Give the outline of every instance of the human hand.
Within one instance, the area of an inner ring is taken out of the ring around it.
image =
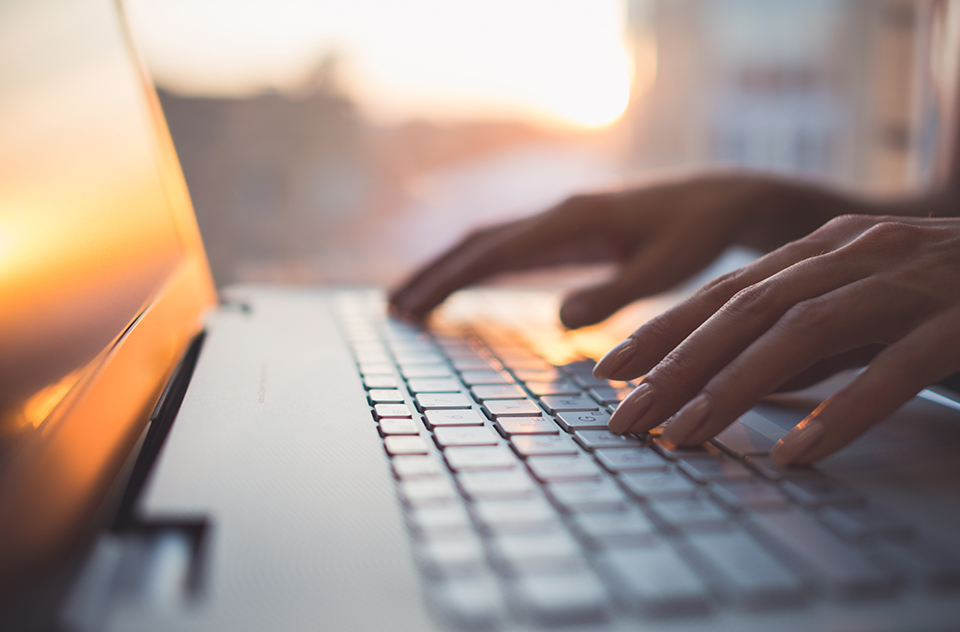
[[[620,264],[616,275],[605,283],[573,293],[563,301],[560,317],[566,327],[575,328],[599,322],[633,300],[669,289],[705,267],[733,242],[768,250],[808,233],[839,212],[851,212],[844,201],[801,184],[757,175],[734,173],[717,173],[659,183],[617,193],[576,196],[538,215],[474,232],[423,269],[391,294],[390,302],[397,313],[420,320],[456,289],[500,273],[566,264],[611,261]]]
[[[810,463],[848,444],[926,387],[960,368],[960,219],[846,216],[831,221],[820,229],[704,286],[687,300],[642,326],[596,364],[596,377],[628,380],[646,374],[642,384],[623,401],[608,422],[613,433],[644,432],[675,415],[661,436],[674,445],[698,445],[716,435],[768,393],[812,383],[840,369],[868,365],[848,386],[831,396],[778,443],[770,454],[782,464]]]

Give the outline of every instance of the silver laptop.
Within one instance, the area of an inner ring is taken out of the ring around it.
[[[428,330],[386,319],[383,294],[376,290],[234,287],[216,297],[184,182],[154,93],[135,56],[120,11],[110,1],[6,2],[0,10],[0,545],[0,628],[19,630],[677,630],[944,630],[960,628],[960,405],[947,390],[928,390],[849,448],[810,468],[780,470],[765,453],[823,394],[816,390],[764,402],[700,450],[673,450],[651,435],[618,437],[605,432],[606,419],[632,384],[596,380],[590,373],[598,337],[559,332],[534,316],[550,312],[549,295],[486,290],[460,294]]]

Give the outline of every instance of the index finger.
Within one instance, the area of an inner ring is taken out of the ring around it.
[[[471,233],[465,239],[428,265],[391,294],[390,300],[394,307],[402,313],[421,319],[455,290],[502,272],[535,268],[559,263],[603,259],[606,255],[591,240],[599,234],[597,218],[606,204],[604,195],[573,197],[544,213]]]

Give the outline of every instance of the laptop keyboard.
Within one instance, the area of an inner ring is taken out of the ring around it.
[[[383,317],[382,297],[363,293],[343,293],[339,305],[341,319],[393,470],[429,598],[450,623],[469,629],[493,628],[512,618],[534,626],[587,624],[621,616],[644,618],[695,617],[718,609],[761,610],[804,607],[818,601],[887,599],[914,591],[944,591],[960,587],[960,559],[897,517],[869,504],[857,491],[811,467],[782,469],[761,453],[746,454],[736,437],[716,440],[698,449],[675,449],[659,442],[657,429],[646,435],[616,436],[605,430],[609,415],[634,384],[594,379],[592,360],[580,359],[555,367],[536,354],[515,331],[504,333],[482,325],[442,327],[428,331]]]

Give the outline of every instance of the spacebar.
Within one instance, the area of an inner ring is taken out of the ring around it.
[[[780,553],[799,570],[804,571],[816,587],[824,587],[833,596],[845,599],[869,597],[889,593],[895,586],[894,578],[885,571],[875,565],[858,550],[835,536],[812,517],[796,509],[790,511],[765,514],[756,514],[747,521],[746,526],[754,535]]]

